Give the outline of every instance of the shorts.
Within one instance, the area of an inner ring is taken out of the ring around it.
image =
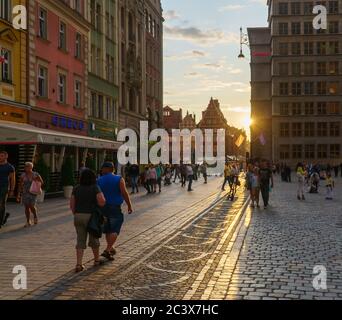
[[[119,235],[124,221],[124,216],[121,210],[121,206],[114,206],[106,205],[103,211],[106,218],[106,222],[104,226],[104,234],[115,234]]]
[[[77,236],[77,242],[76,249],[84,249],[84,251],[87,247],[87,240],[89,234],[89,240],[88,247],[96,249],[100,247],[100,241],[88,233],[87,229],[89,221],[91,217],[91,214],[86,214],[76,213],[74,217],[74,225],[76,230]]]

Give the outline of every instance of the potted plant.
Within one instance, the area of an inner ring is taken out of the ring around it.
[[[63,189],[65,198],[70,199],[72,194],[73,188],[75,186],[74,171],[74,165],[73,160],[71,157],[67,157],[62,167],[62,169],[61,176]]]
[[[42,178],[44,183],[42,186],[42,194],[37,197],[37,201],[40,203],[43,203],[44,201],[45,195],[48,190],[49,190],[50,184],[50,172],[49,167],[48,167],[43,159],[44,158],[39,158],[35,166],[35,170]]]

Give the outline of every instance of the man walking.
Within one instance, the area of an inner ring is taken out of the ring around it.
[[[187,167],[183,162],[182,160],[180,167],[181,181],[181,186],[184,187],[185,187],[186,183],[187,173]]]
[[[188,192],[192,192],[193,191],[192,186],[192,185],[194,178],[194,172],[192,164],[191,163],[186,166],[186,173],[189,184],[188,185]]]
[[[138,181],[140,173],[140,169],[138,165],[136,164],[134,164],[130,166],[129,171],[128,173],[131,180],[132,192],[131,194],[135,194],[135,190],[139,194]]]
[[[205,185],[206,184],[209,182],[207,182],[208,180],[207,170],[207,166],[206,162],[203,162],[203,163],[200,168],[200,171],[203,175]]]
[[[274,185],[273,177],[271,169],[267,166],[267,161],[263,160],[261,164],[261,167],[259,171],[260,183],[260,189],[261,191],[264,204],[264,207],[266,210],[269,204],[270,182],[271,182],[271,189],[272,187],[273,189]]]
[[[8,153],[5,151],[0,151],[0,228],[5,225],[9,217],[9,213],[6,213],[6,205],[8,197],[14,197],[15,183],[15,169],[12,165],[8,163]]]
[[[128,193],[124,179],[120,176],[114,174],[114,164],[110,162],[105,162],[102,167],[102,177],[98,181],[98,185],[106,198],[106,204],[103,210],[104,214],[107,219],[104,229],[104,233],[106,234],[107,248],[101,255],[110,261],[113,261],[115,253],[114,245],[120,233],[124,220],[121,206],[125,200],[128,207],[128,214],[132,214],[133,210],[129,194]]]

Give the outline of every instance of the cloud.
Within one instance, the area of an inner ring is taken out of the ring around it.
[[[267,0],[249,0],[250,3],[255,3],[263,5],[267,5]]]
[[[233,4],[231,5],[227,5],[223,7],[219,8],[219,12],[231,11],[236,10],[240,10],[246,7],[244,6],[246,5]]]
[[[169,10],[165,12],[164,15],[163,15],[166,21],[174,20],[178,20],[180,17],[180,15],[174,10]]]
[[[218,29],[202,30],[196,27],[183,27],[177,26],[171,27],[166,25],[164,29],[165,33],[165,37],[168,39],[175,40],[188,41],[204,46],[212,45],[214,46],[218,44],[229,43],[239,43],[239,35],[236,33],[226,33]]]
[[[207,53],[203,51],[195,50],[191,50],[193,51],[187,51],[179,54],[166,56],[165,59],[170,60],[176,61],[185,60],[190,60],[194,59],[194,60],[198,59],[202,57],[206,57],[207,55]]]
[[[245,113],[249,114],[250,112],[250,107],[233,106],[229,105],[220,106],[223,111],[234,113]]]

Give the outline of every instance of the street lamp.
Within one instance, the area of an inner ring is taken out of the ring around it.
[[[243,53],[243,45],[247,45],[245,46],[249,47],[249,44],[248,35],[243,32],[243,28],[241,26],[240,31],[240,53],[238,57],[240,59],[245,59],[245,55]]]

